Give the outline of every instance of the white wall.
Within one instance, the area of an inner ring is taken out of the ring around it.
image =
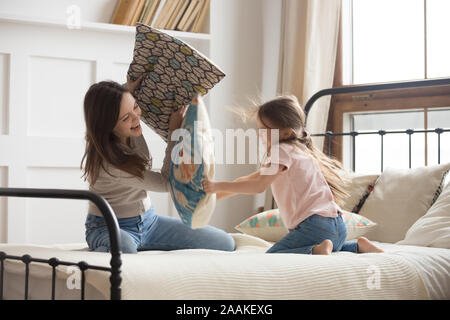
[[[7,241],[7,203],[6,198],[0,198],[0,243],[3,243]],[[0,166],[0,187],[6,187],[8,186],[7,179],[7,167],[3,166]]]
[[[121,69],[120,75],[125,73],[132,54],[133,38],[123,34],[103,34],[73,30],[69,31],[63,27],[56,27],[0,22],[0,55],[4,56],[2,70],[9,69],[0,84],[6,97],[2,119],[6,129],[0,137],[0,166],[8,168],[2,171],[3,183],[11,187],[33,187],[79,189],[86,189],[87,185],[81,179],[80,163],[84,148],[84,127],[82,109],[82,103],[85,92],[92,83],[108,78],[115,79],[115,70]],[[62,242],[84,242],[84,220],[88,203],[81,201],[7,198],[7,218],[2,220],[3,240],[10,242],[28,242],[39,243]],[[111,52],[119,43],[122,48]],[[0,203],[0,210],[5,210],[5,205]],[[100,44],[97,40],[100,35],[103,40]]]
[[[212,126],[221,130],[225,134],[226,128],[241,128],[256,127],[255,123],[244,124],[224,107],[231,106],[249,106],[250,100],[259,99],[266,100],[275,96],[277,84],[278,55],[280,28],[281,1],[259,0],[249,0],[243,1],[237,0],[217,1],[213,0],[211,10],[211,32],[213,36],[211,42],[211,58],[226,71],[227,76],[211,91],[211,100],[210,115]],[[218,202],[211,224],[219,226],[230,232],[235,232],[234,227],[244,219],[257,212],[257,208],[264,205],[264,193],[256,196],[242,195],[235,196]],[[232,180],[240,176],[249,174],[256,169],[255,165],[224,164],[216,166],[216,180]]]

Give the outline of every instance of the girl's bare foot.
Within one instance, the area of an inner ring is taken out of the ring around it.
[[[358,245],[358,253],[371,253],[369,252],[383,253],[384,251],[380,248],[374,245],[371,241],[364,237],[359,237],[357,241]]]
[[[333,247],[333,242],[328,239],[326,239],[319,244],[314,247],[313,246],[312,254],[316,254],[329,255],[331,254]]]

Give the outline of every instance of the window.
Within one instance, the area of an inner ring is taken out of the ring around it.
[[[377,134],[372,135],[358,135],[355,145],[357,152],[354,160],[349,158],[351,149],[346,151],[347,158],[345,162],[350,164],[355,160],[355,172],[370,172],[383,171],[385,167],[400,168],[416,167],[428,165],[438,164],[438,134],[419,132],[425,129],[448,128],[450,123],[450,108],[429,109],[427,113],[422,110],[395,111],[350,113],[344,115],[344,131],[358,131],[358,132],[383,130],[388,131],[402,131],[406,128],[416,130],[411,136],[411,161],[409,157],[409,135],[404,133],[389,134],[383,135],[383,159],[381,159],[381,136]],[[440,135],[440,162],[450,161],[450,134],[446,132]],[[353,147],[350,138],[344,138],[346,148]]]
[[[450,77],[450,43],[447,39],[450,31],[450,21],[446,16],[450,9],[450,1],[444,0],[343,0],[341,38],[341,81],[342,85],[352,85],[429,79],[443,77]],[[355,131],[362,132],[384,130],[390,131],[411,129],[418,130],[441,128],[450,128],[450,85],[432,88],[408,89],[363,94],[341,95],[333,98],[329,124],[329,128],[334,132],[346,132]],[[351,137],[333,137],[332,154],[342,161],[347,169],[353,168],[357,171],[381,171],[387,167],[413,167],[438,163],[437,140],[437,133],[412,133],[411,138],[411,160],[409,160],[409,135],[405,133],[383,135],[383,166],[381,162],[381,137],[377,135],[356,135],[354,146]],[[450,161],[450,132],[445,132],[440,135],[440,162]],[[355,159],[351,155],[353,148],[357,149]]]
[[[450,77],[450,43],[447,38],[450,31],[450,21],[447,16],[450,11],[450,1],[446,0],[343,0],[343,53],[346,58],[343,65],[344,75],[343,84],[355,84],[423,79],[442,77]]]

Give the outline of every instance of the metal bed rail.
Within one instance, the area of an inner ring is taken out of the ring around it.
[[[110,240],[110,252],[111,254],[110,267],[90,265],[83,261],[75,263],[73,262],[61,261],[55,257],[48,259],[44,259],[34,258],[27,254],[20,256],[9,255],[4,252],[0,252],[0,300],[3,300],[4,270],[5,270],[4,261],[7,259],[21,261],[25,264],[25,287],[24,300],[28,299],[29,276],[30,264],[32,262],[47,264],[52,267],[52,285],[51,300],[55,299],[56,268],[58,265],[73,266],[78,266],[81,272],[82,277],[81,282],[81,300],[85,299],[85,271],[90,269],[111,272],[110,281],[111,285],[110,296],[111,300],[121,300],[121,267],[120,234],[118,222],[113,210],[109,204],[104,198],[93,192],[85,190],[54,189],[16,188],[0,188],[0,196],[13,197],[42,198],[67,199],[88,200],[92,201],[100,210],[105,220],[108,229]]]
[[[319,98],[330,95],[337,95],[353,93],[380,91],[406,89],[432,87],[441,86],[446,86],[450,85],[450,78],[442,78],[436,79],[389,83],[362,85],[354,85],[335,88],[326,89],[319,91],[310,98],[305,105],[306,120],[310,111],[314,104]],[[355,171],[355,163],[356,159],[355,154],[356,140],[356,136],[361,135],[370,135],[377,134],[380,136],[381,152],[381,163],[380,165],[382,173],[384,168],[384,154],[383,150],[384,144],[384,136],[387,134],[407,134],[409,137],[409,168],[411,168],[412,150],[412,141],[411,136],[415,133],[437,133],[438,153],[438,162],[440,165],[441,155],[441,134],[445,132],[449,132],[450,128],[434,128],[436,129],[418,130],[413,129],[399,130],[393,130],[363,131],[354,131],[343,133],[334,133],[331,131],[319,134],[311,134],[311,136],[322,136],[327,138],[327,152],[328,156],[331,156],[331,142],[333,137],[338,136],[351,136],[352,152],[352,171]]]
[[[312,96],[306,103],[304,108],[306,116],[307,116],[314,103],[320,98],[329,95],[337,95],[341,94],[362,92],[377,91],[382,91],[404,89],[415,88],[419,88],[450,85],[450,78],[440,78],[436,79],[413,81],[400,82],[388,83],[377,84],[363,85],[352,85],[334,88],[324,89],[319,91]]]
[[[450,128],[434,128],[436,129],[418,130],[412,129],[402,130],[398,130],[360,131],[354,131],[343,133],[333,133],[331,130],[323,134],[311,134],[311,136],[321,136],[326,137],[327,141],[327,155],[331,157],[331,146],[332,138],[338,136],[351,136],[352,152],[352,171],[355,171],[356,161],[356,154],[355,150],[356,146],[356,136],[361,135],[380,135],[380,145],[381,149],[380,160],[380,169],[382,173],[384,169],[384,136],[388,134],[408,134],[408,142],[409,150],[408,154],[409,158],[409,169],[412,165],[412,134],[417,133],[437,133],[437,160],[439,165],[441,161],[441,134],[445,132],[450,132]]]

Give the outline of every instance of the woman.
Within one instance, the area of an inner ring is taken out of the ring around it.
[[[199,229],[191,229],[182,223],[181,219],[157,215],[146,191],[169,192],[168,178],[171,161],[171,151],[176,143],[169,139],[161,172],[152,171],[152,159],[143,136],[140,121],[141,110],[132,95],[142,78],[132,82],[127,76],[127,87],[112,81],[103,81],[92,85],[86,93],[84,101],[84,112],[86,127],[86,150],[80,167],[84,170],[83,178],[89,182],[90,190],[104,197],[109,203],[118,219],[121,239],[121,252],[126,253],[135,253],[142,250],[209,249],[230,251],[234,250],[234,240],[230,235],[219,229],[209,226]],[[110,247],[109,234],[101,213],[95,205],[90,203],[86,223],[86,240],[91,250],[108,253]],[[173,131],[179,128],[186,112],[187,107],[183,107],[171,114],[169,124],[169,138]]]

